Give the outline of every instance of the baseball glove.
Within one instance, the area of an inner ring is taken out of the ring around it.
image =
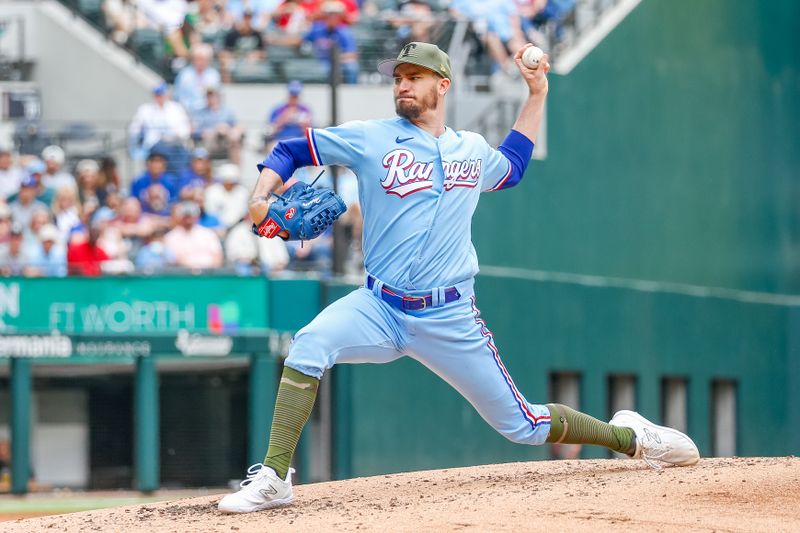
[[[293,185],[282,195],[273,194],[277,197],[270,205],[269,210],[264,219],[258,224],[253,224],[252,230],[256,235],[271,238],[277,235],[286,240],[311,240],[323,233],[337,219],[348,210],[342,199],[331,189],[325,188],[315,189],[303,182],[298,182]],[[288,236],[279,235],[285,230],[288,232]]]

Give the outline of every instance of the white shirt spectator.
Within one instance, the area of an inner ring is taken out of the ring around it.
[[[251,230],[251,224],[248,219],[237,224],[231,228],[225,240],[225,254],[230,264],[252,264],[257,261],[264,270],[274,272],[286,268],[289,262],[289,255],[284,241],[279,238],[268,239],[255,236]]]
[[[174,82],[174,98],[192,115],[206,107],[206,90],[210,87],[218,88],[222,82],[221,74],[218,70],[210,65],[213,55],[213,48],[207,44],[198,44],[191,48],[191,64],[180,70]]]
[[[221,166],[218,172],[221,182],[211,184],[206,189],[204,197],[204,205],[206,212],[217,217],[226,228],[230,228],[240,221],[247,212],[249,193],[245,187],[239,184],[239,167],[230,163]]]
[[[172,142],[184,142],[188,140],[191,132],[190,120],[185,110],[179,103],[167,99],[162,102],[156,101],[142,104],[138,109],[129,128],[129,133],[132,139],[141,139],[140,147],[147,152],[159,141]]]
[[[66,155],[64,151],[61,147],[54,145],[49,145],[42,152],[41,157],[46,166],[46,170],[42,175],[42,182],[45,187],[54,190],[58,190],[64,187],[69,187],[73,189],[77,192],[77,184],[74,177],[63,169]]]
[[[23,175],[21,169],[14,164],[13,157],[11,150],[4,146],[0,146],[0,200],[4,200],[19,190]]]

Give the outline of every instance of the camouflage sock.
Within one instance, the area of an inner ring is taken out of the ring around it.
[[[309,417],[313,408],[319,385],[319,380],[288,367],[284,367],[277,395],[269,443],[269,447],[263,464],[273,468],[281,478],[285,479],[294,453],[303,428]]]
[[[551,417],[551,427],[547,442],[552,443],[585,444],[601,445],[617,452],[633,455],[636,449],[635,434],[631,428],[614,426],[599,420],[561,404],[547,404]]]

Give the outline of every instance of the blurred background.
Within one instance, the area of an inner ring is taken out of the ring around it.
[[[260,162],[277,140],[302,135],[305,127],[392,116],[391,87],[374,66],[412,40],[436,41],[453,58],[454,82],[448,101],[448,126],[477,131],[497,145],[510,128],[527,91],[508,58],[524,42],[534,42],[552,56],[547,117],[525,180],[513,190],[483,196],[471,229],[482,267],[477,282],[478,305],[518,386],[531,402],[563,401],[604,420],[620,408],[634,408],[655,421],[689,432],[705,455],[789,455],[800,450],[800,122],[800,4],[791,0],[120,0],[0,1],[0,492],[223,487],[264,456],[280,364],[292,335],[326,305],[363,282],[357,178],[344,169],[328,168],[318,185],[335,186],[351,208],[332,232],[304,245],[258,240],[250,232],[245,206]],[[311,424],[304,433],[296,467],[303,483],[401,471],[537,459],[609,456],[602,450],[571,446],[530,448],[506,442],[453,390],[415,362],[406,359],[389,365],[342,365],[326,376]],[[296,176],[309,181],[322,169],[306,169]]]

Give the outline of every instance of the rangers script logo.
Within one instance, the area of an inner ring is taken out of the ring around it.
[[[433,187],[433,181],[432,175],[434,168],[434,162],[416,161],[414,154],[408,149],[395,149],[385,155],[382,161],[383,167],[387,169],[387,173],[381,184],[388,194],[394,194],[402,198],[413,193]],[[443,162],[444,180],[444,190],[450,190],[456,187],[464,187],[473,188],[477,186],[480,178],[482,163],[480,158],[460,161]]]

